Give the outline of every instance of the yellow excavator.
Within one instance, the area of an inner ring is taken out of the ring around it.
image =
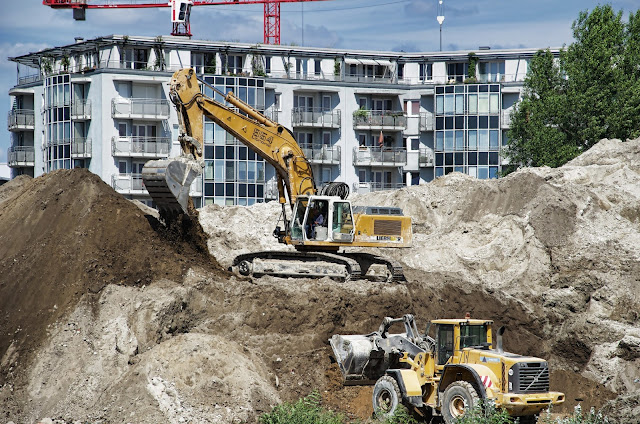
[[[411,218],[403,215],[400,207],[352,206],[347,197],[349,193],[348,186],[343,183],[331,183],[317,191],[311,165],[290,130],[277,123],[234,96],[232,92],[225,94],[197,78],[193,69],[187,68],[175,72],[170,83],[170,98],[176,107],[180,129],[181,157],[147,162],[142,171],[143,182],[166,222],[182,214],[194,214],[189,205],[189,189],[192,182],[200,173],[203,167],[203,121],[206,116],[247,146],[275,168],[282,214],[273,234],[279,242],[293,246],[295,251],[263,251],[240,255],[233,260],[232,269],[243,275],[271,275],[291,277],[328,277],[339,280],[362,278],[386,281],[404,281],[401,265],[394,260],[379,255],[362,252],[340,252],[342,248],[353,247],[402,248],[410,246],[412,239]],[[229,106],[204,95],[201,90],[200,82],[224,97]],[[287,202],[291,210],[291,219],[287,213]]]

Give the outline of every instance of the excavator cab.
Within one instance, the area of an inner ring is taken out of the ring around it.
[[[323,243],[351,243],[353,239],[353,216],[350,202],[331,196],[299,196],[295,202],[291,225],[291,239],[294,244],[302,245]]]

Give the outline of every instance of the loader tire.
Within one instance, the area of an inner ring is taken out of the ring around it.
[[[479,401],[479,397],[475,389],[469,382],[463,381],[456,381],[448,386],[444,392],[442,408],[442,414],[446,424],[451,424],[457,419],[463,416],[465,412],[473,408]]]
[[[377,380],[374,387],[372,399],[374,414],[379,418],[385,418],[393,416],[400,403],[402,398],[397,381],[392,377],[388,375],[384,375]]]

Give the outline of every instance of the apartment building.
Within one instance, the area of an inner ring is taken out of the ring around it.
[[[179,37],[140,37],[115,35],[88,40],[11,58],[18,66],[18,82],[9,92],[13,104],[7,120],[12,143],[7,155],[13,176],[24,174],[35,176],[60,168],[86,167],[127,197],[151,203],[140,176],[145,161],[179,155],[177,115],[167,95],[170,78],[174,70],[192,66],[200,78],[223,92],[232,91],[244,101],[291,130],[312,165],[317,185],[337,180],[346,183],[356,192],[384,190],[425,183],[456,170],[481,179],[498,177],[505,162],[502,154],[511,111],[519,97],[529,61],[537,49],[464,51],[429,53],[384,52],[202,41]],[[190,190],[196,204],[249,205],[278,197],[273,168],[248,148],[212,122],[204,120],[205,164],[204,174],[194,182]],[[221,97],[205,87],[204,93],[221,101]],[[469,65],[477,71],[469,77]]]

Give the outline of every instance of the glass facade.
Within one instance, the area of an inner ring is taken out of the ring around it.
[[[203,193],[204,205],[210,204],[227,205],[250,205],[257,203],[264,202],[265,194],[265,161],[211,120],[205,117],[204,128],[205,156],[204,183],[204,189]],[[242,100],[262,112],[264,111],[264,80],[258,78],[236,77],[205,76],[205,81],[224,93],[231,91]],[[204,94],[224,104],[224,98],[204,85]]]
[[[435,177],[441,176],[453,172],[461,172],[480,179],[497,178],[500,172],[501,104],[500,84],[486,84],[468,85],[457,85],[435,86]]]
[[[45,157],[46,171],[49,172],[58,169],[72,169],[71,146],[71,87],[69,74],[58,75],[47,77],[45,81],[45,126],[46,130],[45,139]]]

